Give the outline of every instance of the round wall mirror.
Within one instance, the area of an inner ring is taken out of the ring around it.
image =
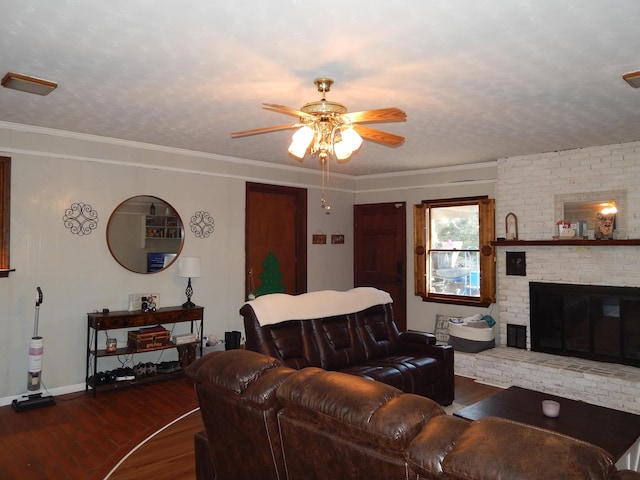
[[[155,273],[163,270],[173,264],[181,252],[184,241],[184,230],[182,220],[173,207],[167,202],[157,197],[151,196],[135,196],[124,201],[116,207],[109,219],[106,232],[108,248],[116,261],[125,268],[135,273]]]

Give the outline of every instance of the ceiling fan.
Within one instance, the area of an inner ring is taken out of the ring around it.
[[[308,103],[298,109],[276,104],[264,103],[263,109],[299,118],[297,122],[293,123],[236,132],[231,133],[233,138],[297,128],[293,136],[293,141],[288,150],[291,155],[299,161],[303,160],[306,153],[317,155],[324,166],[329,155],[334,156],[338,162],[345,163],[362,144],[363,138],[381,144],[394,147],[404,143],[404,137],[361,125],[367,123],[401,122],[406,120],[406,113],[398,108],[386,108],[348,113],[347,108],[342,104],[326,100],[326,95],[334,81],[329,78],[318,78],[313,81],[322,96],[321,100]]]

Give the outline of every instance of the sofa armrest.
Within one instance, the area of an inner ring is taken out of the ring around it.
[[[427,357],[435,359],[440,364],[440,378],[441,388],[439,393],[429,394],[429,397],[435,400],[442,405],[448,405],[452,403],[454,399],[455,382],[454,369],[454,350],[452,346],[448,345],[436,345],[436,337],[430,333],[415,331],[407,331],[399,335],[400,345],[400,351],[405,354]]]
[[[412,330],[408,330],[408,331],[400,333],[400,338],[401,342],[406,343],[414,343],[422,345],[435,345],[437,340],[434,334],[420,331]]]
[[[408,331],[400,334],[399,338],[402,350],[404,351],[427,356],[446,362],[453,363],[453,359],[454,349],[449,345],[436,345],[436,336],[430,333],[417,331]]]

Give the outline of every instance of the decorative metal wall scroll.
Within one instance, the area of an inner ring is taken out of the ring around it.
[[[197,211],[191,218],[190,223],[190,228],[191,230],[197,238],[207,238],[214,230],[215,223],[213,217],[212,218],[208,212],[201,211]]]
[[[64,225],[72,233],[80,236],[85,235],[89,235],[97,226],[99,220],[97,211],[93,210],[91,206],[81,202],[73,203],[67,210],[66,208],[63,218]]]

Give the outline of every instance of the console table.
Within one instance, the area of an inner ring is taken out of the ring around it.
[[[199,346],[202,350],[202,344],[200,340],[190,343],[178,345],[171,343],[148,350],[144,352],[139,352],[129,346],[116,348],[113,352],[98,348],[98,333],[101,331],[123,329],[135,329],[148,326],[186,322],[191,322],[191,332],[197,332],[200,338],[203,332],[204,314],[204,307],[197,306],[190,308],[178,306],[160,308],[154,312],[130,311],[117,311],[105,313],[88,313],[86,367],[85,392],[91,387],[94,398],[98,390],[127,386],[174,377],[182,372],[159,374],[134,380],[119,381],[111,384],[97,386],[96,382],[98,370],[97,366],[100,358],[141,353],[146,353],[150,351],[177,348],[179,353],[181,366],[185,367],[195,359],[195,349]],[[94,385],[88,380],[93,375]]]

